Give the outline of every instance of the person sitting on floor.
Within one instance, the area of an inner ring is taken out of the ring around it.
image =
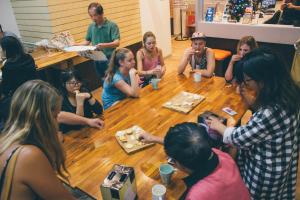
[[[215,67],[215,58],[213,50],[210,48],[206,47],[206,36],[202,33],[198,32],[194,32],[191,38],[192,43],[191,47],[186,49],[178,67],[178,73],[181,74],[185,71],[187,65],[190,64],[193,72],[200,73],[200,74],[205,77],[212,77],[214,73]]]
[[[230,61],[226,71],[225,74],[225,78],[226,82],[233,82],[231,81],[235,78],[236,70],[236,62],[240,61],[245,55],[251,51],[256,48],[258,48],[258,45],[256,41],[253,36],[246,36],[242,38],[241,38],[237,46],[237,54],[233,55]]]
[[[79,73],[79,71],[75,70],[69,70],[61,73],[61,91],[63,98],[62,107],[62,111],[70,112],[85,117],[93,119],[94,115],[98,115],[102,114],[103,110],[102,105],[95,99],[87,88],[88,87],[84,87],[83,80]],[[75,129],[79,129],[82,125],[70,125],[60,123],[60,130],[64,133],[70,130]]]
[[[187,189],[180,199],[193,200],[205,199],[214,200],[250,200],[250,195],[241,177],[234,160],[228,154],[216,149],[211,148],[206,127],[200,125],[195,123],[187,122],[185,123],[178,124],[169,129],[164,139],[145,133],[141,133],[140,138],[143,142],[151,142],[163,144],[166,154],[172,159],[175,164],[175,167],[187,173],[189,175],[184,179]]]
[[[144,86],[148,85],[151,79],[154,78],[161,78],[165,73],[166,69],[162,53],[162,51],[160,48],[156,47],[156,39],[155,35],[151,32],[146,32],[143,37],[143,48],[142,48],[138,51],[136,56],[137,58],[137,66],[139,75],[141,78],[143,82],[143,86]]]
[[[4,129],[0,137],[0,199],[20,199],[24,200],[41,199],[49,200],[55,199],[76,200],[63,186],[60,180],[58,179],[57,174],[66,179],[65,154],[57,136],[58,126],[56,118],[60,110],[61,102],[61,97],[56,89],[55,89],[47,83],[40,80],[33,80],[25,83],[18,88],[13,95],[10,114]]]
[[[128,49],[124,48],[121,48],[114,51],[110,60],[109,67],[106,73],[106,76],[103,87],[102,100],[104,108],[105,110],[128,96],[135,97],[139,97],[139,77],[135,68],[134,69],[135,63],[134,56],[132,52]]]
[[[300,89],[294,82],[287,67],[282,62],[277,55],[266,49],[258,48],[249,53],[240,61],[237,73],[237,81],[240,85],[240,95],[245,102],[250,105],[254,113],[252,117],[246,125],[235,128],[233,127],[227,127],[215,118],[211,117],[207,122],[211,128],[218,131],[223,137],[223,142],[227,144],[232,144],[238,148],[238,163],[241,174],[250,192],[252,199],[295,199],[300,140],[299,125],[300,127]],[[246,94],[254,92],[256,95],[254,101],[248,98]]]

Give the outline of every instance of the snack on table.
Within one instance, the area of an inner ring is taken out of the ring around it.
[[[140,127],[138,126],[134,126],[132,127],[121,131],[117,131],[115,135],[118,142],[121,146],[127,153],[131,153],[149,146],[153,145],[153,143],[147,144],[141,141],[140,140],[140,134],[145,131]]]
[[[202,101],[206,98],[205,97],[199,94],[196,94],[188,92],[182,91],[167,102],[163,104],[163,108],[164,107],[177,111],[182,112],[186,114],[188,113],[194,108]]]

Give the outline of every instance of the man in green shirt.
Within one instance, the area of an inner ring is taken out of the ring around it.
[[[118,26],[113,22],[105,18],[103,14],[103,7],[98,3],[91,3],[88,7],[88,12],[90,16],[93,21],[88,27],[87,34],[85,40],[81,45],[90,45],[96,46],[98,50],[102,50],[107,57],[108,61],[95,61],[95,67],[97,74],[100,79],[103,79],[106,71],[108,67],[108,63],[113,51],[119,46],[120,42],[120,35]]]

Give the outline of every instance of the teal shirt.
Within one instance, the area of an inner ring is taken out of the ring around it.
[[[89,26],[87,31],[86,40],[91,42],[93,44],[91,45],[96,45],[99,43],[109,43],[120,39],[120,35],[118,26],[113,22],[106,19],[105,19],[104,23],[100,26],[96,26],[98,25],[94,22],[91,24]],[[115,48],[104,48],[103,50],[104,54],[108,57],[110,57]]]
[[[131,85],[130,78],[129,76],[125,76],[118,70],[114,75],[110,83],[108,83],[105,79],[103,86],[102,99],[104,110],[105,110],[110,107],[116,102],[126,98],[128,96],[125,94],[117,88],[115,86],[116,83],[122,80],[126,82],[129,85]]]

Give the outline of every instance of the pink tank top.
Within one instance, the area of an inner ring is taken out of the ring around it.
[[[156,50],[156,56],[155,56],[152,58],[148,56],[147,57],[144,51],[144,49],[142,49],[140,50],[142,54],[142,61],[143,67],[143,71],[148,71],[153,69],[157,67],[156,66],[160,64],[160,58],[157,47]]]

